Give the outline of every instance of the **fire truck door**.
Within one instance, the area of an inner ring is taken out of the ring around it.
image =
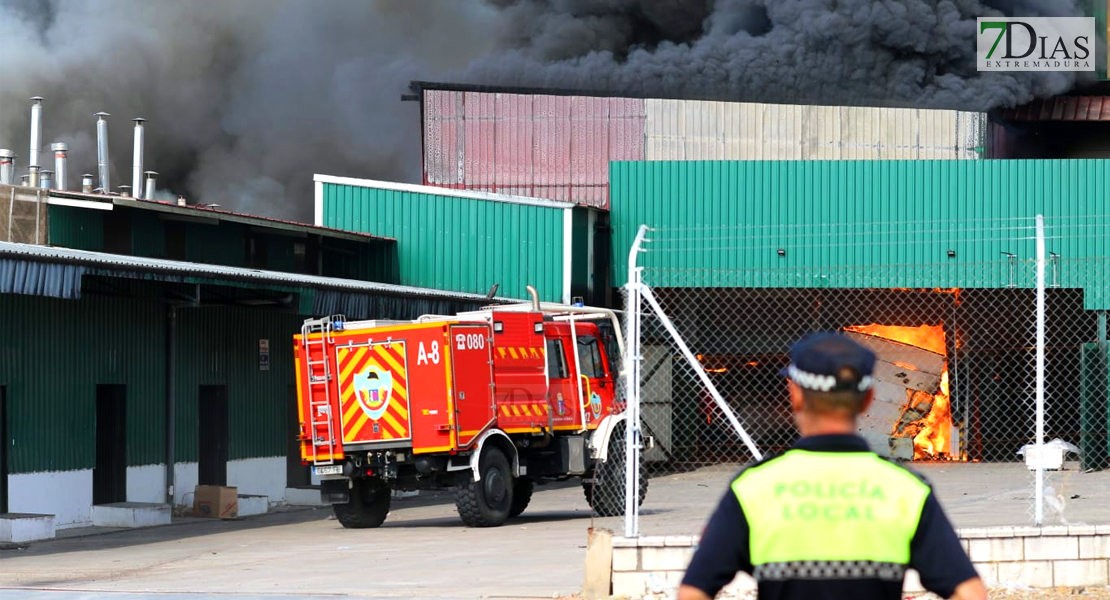
[[[453,384],[453,402],[455,409],[455,424],[458,447],[464,448],[495,421],[495,411],[493,393],[489,327],[484,325],[451,325],[450,330],[451,364]]]
[[[601,344],[597,337],[590,335],[579,335],[577,339],[578,364],[581,372],[583,387],[583,395],[587,406],[586,415],[589,423],[595,425],[604,417],[614,412],[614,398],[615,392],[611,373],[607,367]]]
[[[565,352],[564,341],[569,342],[569,338],[556,337],[547,339],[546,346],[547,369],[549,380],[549,404],[553,413],[553,422],[556,427],[566,427],[580,423],[579,417],[581,413],[578,402],[578,390],[570,355]]]

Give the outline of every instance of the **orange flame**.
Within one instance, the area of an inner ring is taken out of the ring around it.
[[[945,361],[938,392],[932,397],[932,404],[927,414],[902,428],[903,432],[914,433],[914,459],[950,457],[950,450],[952,419],[950,405],[950,396],[948,366]],[[942,325],[923,325],[915,327],[872,324],[861,326],[849,326],[845,330],[857,332],[897,341],[928,350],[946,356],[946,337]],[[923,402],[919,400],[909,409],[914,409]]]

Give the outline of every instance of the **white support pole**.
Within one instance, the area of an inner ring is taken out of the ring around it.
[[[641,224],[628,255],[627,307],[628,323],[626,327],[627,341],[623,358],[626,396],[625,449],[625,536],[630,538],[638,536],[638,515],[639,503],[638,499],[639,479],[639,405],[640,383],[639,365],[641,360],[640,333],[640,270],[636,264],[648,227]]]
[[[669,318],[663,311],[660,305],[655,298],[651,289],[646,286],[641,286],[641,294],[655,313],[664,327],[675,341],[679,349],[701,381],[707,388],[717,405],[722,411],[744,443],[757,461],[762,459],[762,455],[725,401],[711,381],[701,365],[682,338]]]
[[[1043,523],[1044,500],[1044,391],[1045,365],[1045,269],[1046,265],[1045,254],[1044,221],[1043,215],[1037,215],[1035,222],[1036,246],[1036,388],[1035,396],[1037,464],[1035,486],[1035,525],[1039,526]]]

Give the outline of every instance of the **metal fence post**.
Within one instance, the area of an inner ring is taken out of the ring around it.
[[[1044,499],[1044,409],[1045,349],[1045,240],[1043,215],[1037,215],[1035,220],[1036,242],[1036,373],[1035,377],[1036,387],[1035,399],[1036,443],[1037,462],[1034,503],[1035,507],[1035,525],[1040,526],[1043,521]]]
[[[636,264],[648,227],[641,224],[630,250],[628,260],[628,279],[627,284],[628,322],[625,329],[628,339],[624,360],[626,398],[625,449],[625,537],[638,537],[639,446],[639,400],[640,382],[639,369],[641,357],[640,338],[640,271]]]

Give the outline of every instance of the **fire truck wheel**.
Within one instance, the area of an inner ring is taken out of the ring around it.
[[[529,504],[533,493],[534,483],[532,479],[526,478],[520,478],[515,481],[513,488],[512,506],[509,515],[510,518],[515,517],[523,513]]]
[[[337,519],[344,528],[375,528],[380,526],[385,520],[390,508],[391,492],[388,486],[362,479],[355,481],[350,493],[350,501],[346,504],[337,504],[333,505],[334,512]]]
[[[488,447],[483,453],[479,462],[481,480],[476,482],[471,478],[465,483],[459,485],[456,491],[456,505],[458,513],[465,524],[471,527],[490,527],[502,525],[509,517],[513,504],[513,481],[508,460],[499,448]]]
[[[624,429],[623,425],[615,429],[609,441],[608,460],[598,464],[583,478],[583,491],[587,501],[597,516],[610,517],[623,515],[625,511],[625,491],[626,487],[625,472],[625,444]],[[642,505],[647,493],[648,481],[647,476],[640,476],[638,490],[638,505]]]

